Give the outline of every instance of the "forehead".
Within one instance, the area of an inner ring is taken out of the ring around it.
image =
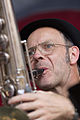
[[[57,29],[49,27],[42,27],[44,28],[39,28],[32,32],[29,36],[27,42],[29,47],[31,47],[41,43],[49,40],[49,41],[53,41],[55,43],[64,43],[64,38],[60,31],[57,30]]]

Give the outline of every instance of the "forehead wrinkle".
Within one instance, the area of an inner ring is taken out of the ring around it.
[[[29,37],[28,38],[28,46],[31,47],[39,44],[42,42],[47,41],[45,40],[50,40],[54,42],[55,43],[60,43],[60,44],[64,42],[64,39],[62,35],[61,36],[61,32],[54,28],[48,27],[42,27],[44,28],[39,28],[31,33]],[[33,46],[31,46],[31,45],[32,45]]]

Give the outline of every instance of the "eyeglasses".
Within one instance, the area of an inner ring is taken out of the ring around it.
[[[28,49],[28,51],[31,59],[32,57],[33,59],[33,57],[35,53],[37,48],[43,55],[48,55],[52,54],[52,53],[56,46],[61,46],[72,47],[70,45],[56,44],[53,43],[49,41],[47,41],[42,43],[41,43],[35,46]]]

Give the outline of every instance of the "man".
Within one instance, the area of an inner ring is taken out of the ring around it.
[[[15,107],[26,111],[30,119],[31,120],[79,120],[79,115],[80,109],[78,103],[80,100],[75,94],[76,90],[80,88],[79,84],[79,80],[80,68],[79,70],[80,64],[79,58],[80,52],[80,32],[74,27],[70,24],[65,21],[57,19],[46,19],[42,20],[39,20],[32,23],[25,27],[21,32],[21,38],[27,40],[27,42],[30,58],[32,69],[44,69],[44,71],[41,76],[40,75],[36,81],[36,83],[41,90],[36,92],[37,93],[31,92],[33,93],[25,93],[25,94],[14,97],[9,100],[9,104],[13,104],[20,103]]]

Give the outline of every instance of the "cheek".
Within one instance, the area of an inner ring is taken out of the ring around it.
[[[47,57],[49,62],[50,62],[50,63],[53,69],[55,66],[56,64],[57,66],[57,56],[55,55],[51,56],[53,55]]]
[[[35,67],[34,63],[31,63],[31,68],[34,69]]]
[[[54,71],[55,73],[56,71],[56,75],[58,72],[64,71],[62,70],[64,69],[66,64],[66,62],[65,58],[66,60],[65,55],[55,54],[52,56],[48,56],[48,59],[50,62]]]

